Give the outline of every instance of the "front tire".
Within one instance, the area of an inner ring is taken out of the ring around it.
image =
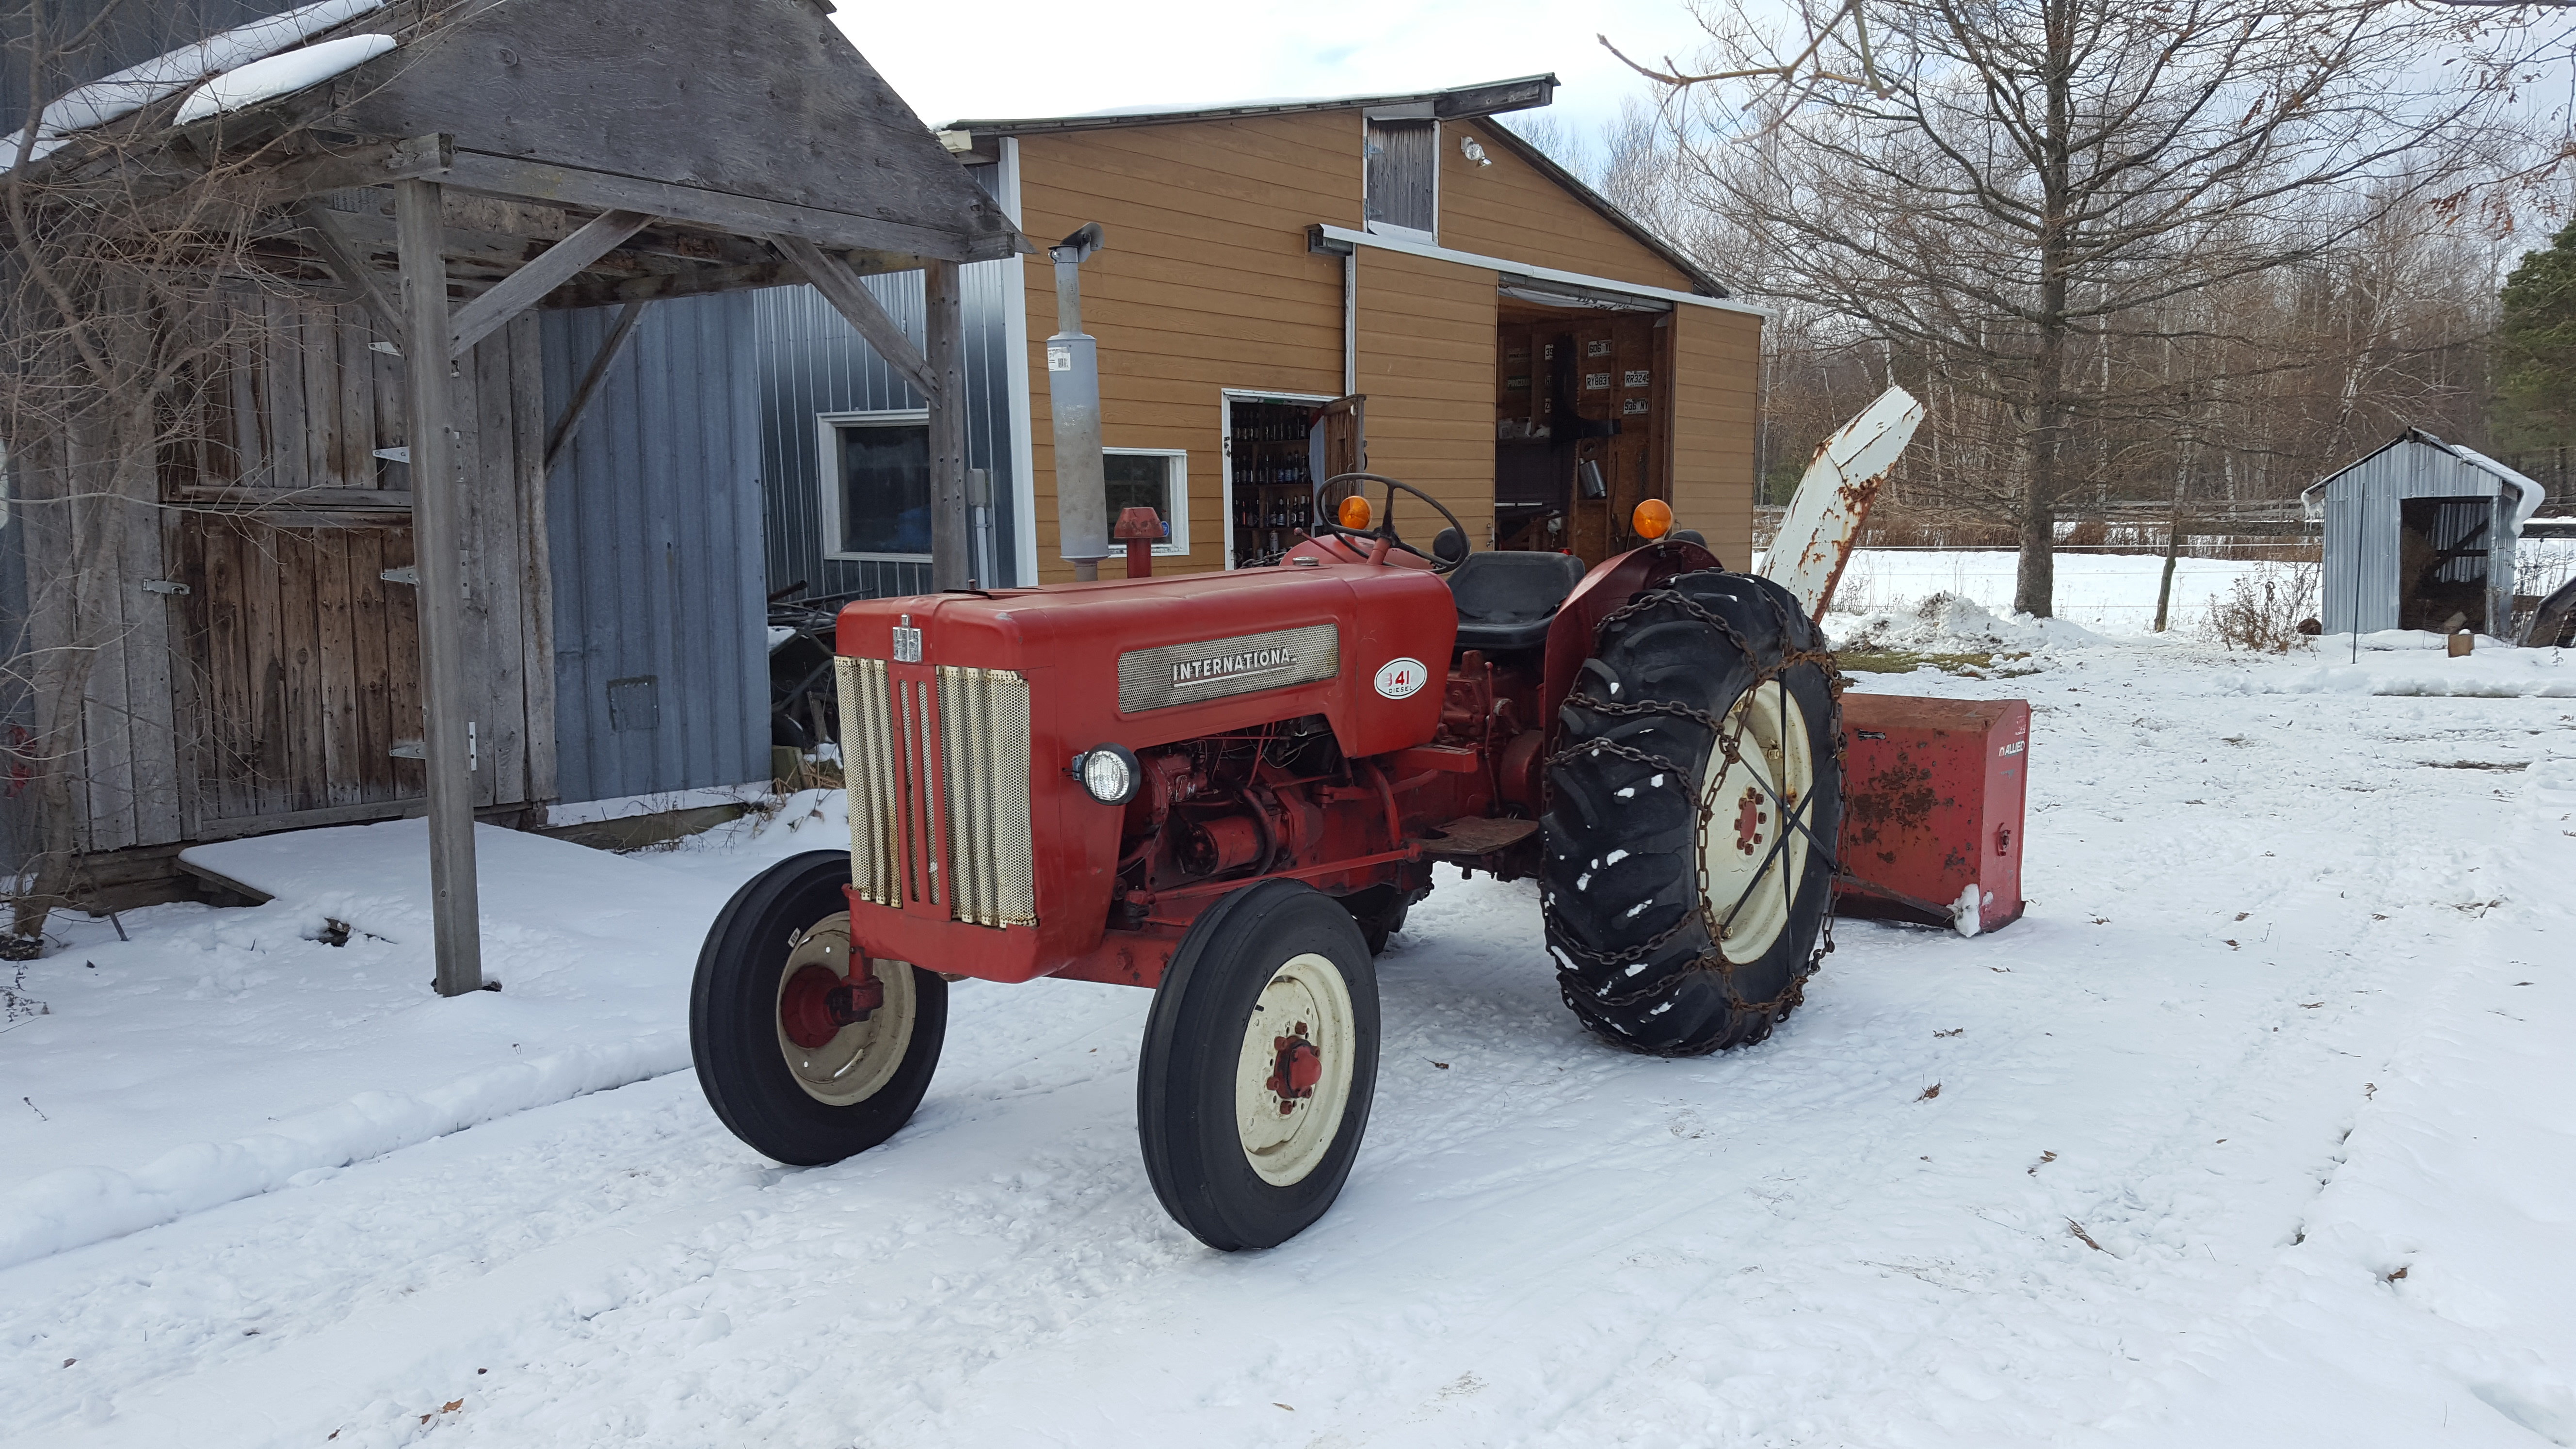
[[[1836,678],[1821,635],[1783,588],[1759,578],[1713,569],[1680,576],[1610,616],[1560,715],[1559,749],[1550,762],[1542,888],[1547,937],[1566,1003],[1590,1030],[1634,1051],[1693,1056],[1762,1040],[1794,1009],[1825,948],[1842,799]]]
[[[895,961],[873,960],[870,973],[883,985],[883,1001],[862,1020],[842,1022],[824,1004],[832,985],[846,983],[851,949],[846,896],[850,865],[845,852],[825,851],[792,856],[745,884],[720,914],[701,951],[691,996],[691,1049],[702,1088],[718,1118],[743,1142],[781,1163],[805,1167],[835,1162],[883,1142],[910,1119],[925,1094],[943,1045],[947,1013],[946,982],[935,973]]]
[[[1155,992],[1139,1070],[1138,1127],[1148,1177],[1168,1214],[1208,1246],[1227,1252],[1276,1246],[1311,1225],[1332,1205],[1348,1177],[1372,1106],[1379,1048],[1379,1011],[1373,964],[1361,930],[1341,903],[1297,882],[1273,880],[1229,894],[1194,921]]]

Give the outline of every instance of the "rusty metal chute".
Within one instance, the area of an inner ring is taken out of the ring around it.
[[[1923,404],[1902,388],[1890,387],[1856,418],[1821,444],[1788,507],[1763,564],[1763,576],[1788,588],[1817,620],[1823,617],[1871,506],[1924,415]]]

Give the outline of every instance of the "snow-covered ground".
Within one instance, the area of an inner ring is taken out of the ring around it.
[[[696,937],[728,889],[774,858],[843,839],[828,796],[683,850],[604,860],[564,848],[486,854],[496,996],[433,999],[415,884],[385,863],[401,835],[339,835],[340,872],[268,862],[276,903],[243,911],[174,906],[82,923],[15,990],[51,1009],[1,1031],[0,1223],[56,1225],[0,1274],[0,1441],[40,1445],[1249,1445],[2525,1445],[2576,1441],[2576,782],[2576,658],[2391,635],[2260,660],[2182,639],[2122,640],[1957,610],[1877,621],[1917,646],[2032,648],[2023,678],[1870,677],[1871,689],[2033,701],[2026,919],[1982,937],[1846,921],[1803,1010],[1759,1048],[1686,1062],[1628,1057],[1584,1037],[1555,997],[1531,886],[1446,878],[1381,964],[1388,1040],[1370,1136],[1346,1194],[1316,1229],[1267,1254],[1212,1254],[1162,1216],[1135,1154],[1132,1075],[1146,994],[1067,981],[957,988],[947,1055],[919,1118],[887,1146],[831,1168],[780,1170],[723,1132],[674,1049]],[[587,1060],[597,1070],[497,1079],[530,1056]],[[71,1210],[84,1183],[157,1226]],[[326,918],[378,933],[327,945]]]
[[[1966,599],[1990,610],[2011,609],[2018,556],[2007,550],[1948,551],[1867,549],[1856,552],[1837,590],[1836,608],[1847,613],[1905,612],[1940,592]],[[2103,634],[2140,635],[2151,632],[2163,559],[2158,555],[2059,553],[2055,559],[2055,605],[2059,617]],[[2251,572],[2284,570],[2286,565],[2212,558],[2179,558],[2169,606],[2168,629],[2189,634],[2201,633],[2214,602],[2228,597],[2236,580]],[[2566,580],[2576,565],[2576,539],[2525,539],[2518,544],[2518,591],[2544,594]]]

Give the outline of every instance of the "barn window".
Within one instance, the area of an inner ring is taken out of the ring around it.
[[[928,428],[926,411],[829,414],[820,418],[823,460],[822,521],[827,554],[834,558],[927,560],[931,550]]]
[[[1169,535],[1153,547],[1156,555],[1186,555],[1188,551],[1188,501],[1185,450],[1103,448],[1103,471],[1108,521],[1114,526],[1124,507],[1150,507],[1160,515],[1169,529]],[[1112,544],[1115,550],[1123,553],[1123,544]]]
[[[1433,119],[1372,118],[1366,121],[1365,155],[1365,216],[1370,232],[1411,233],[1428,242],[1437,238],[1437,158],[1438,122]]]

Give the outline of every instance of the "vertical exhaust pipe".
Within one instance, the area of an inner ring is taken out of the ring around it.
[[[1096,581],[1099,561],[1111,553],[1103,474],[1101,418],[1095,340],[1082,330],[1079,266],[1103,246],[1103,231],[1097,223],[1088,223],[1048,250],[1054,264],[1059,330],[1046,341],[1061,557],[1073,563],[1077,580]]]

